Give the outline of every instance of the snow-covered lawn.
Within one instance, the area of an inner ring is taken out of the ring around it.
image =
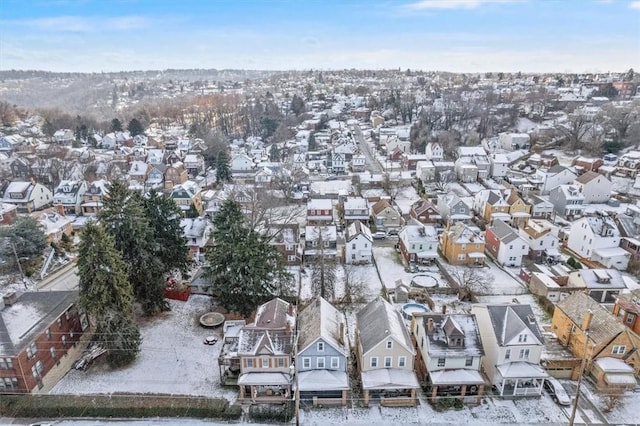
[[[412,186],[408,185],[399,191],[395,198],[395,203],[399,208],[403,215],[408,215],[413,204],[420,199],[420,197]]]
[[[447,288],[448,284],[436,266],[425,267],[426,272],[410,273],[405,271],[404,265],[401,262],[400,254],[396,252],[394,248],[390,247],[373,247],[373,254],[382,280],[382,284],[388,289],[394,289],[396,285],[396,280],[402,280],[405,284],[409,285],[414,277],[419,276],[429,276],[436,280],[439,286]]]
[[[52,390],[52,394],[106,394],[119,392],[142,393],[159,393],[183,395],[198,395],[214,397],[224,397],[234,402],[238,393],[236,388],[227,388],[220,385],[217,359],[222,343],[222,338],[215,346],[203,345],[204,338],[210,335],[221,335],[221,329],[207,329],[198,324],[199,317],[211,309],[211,297],[201,295],[192,295],[187,302],[183,302],[170,300],[172,311],[152,319],[142,324],[140,328],[143,339],[139,356],[132,365],[112,372],[103,362],[98,362],[86,371],[71,370]]]
[[[345,274],[349,274],[349,278],[351,282],[365,287],[364,291],[366,300],[372,300],[379,295],[382,285],[373,264],[365,265],[344,265],[338,264],[335,269],[336,270],[335,291],[335,300],[341,300],[345,294]],[[312,278],[312,266],[305,266],[302,273],[298,274],[299,268],[290,268],[296,280],[300,277],[300,296],[301,300],[307,300],[315,296],[312,286],[311,278]]]

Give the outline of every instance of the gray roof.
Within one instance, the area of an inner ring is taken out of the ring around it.
[[[0,341],[1,355],[14,356],[18,354],[32,342],[34,338],[41,334],[59,317],[77,301],[78,291],[48,291],[46,292],[28,292],[18,295],[16,302],[9,306],[4,306],[0,312]]]
[[[381,297],[378,297],[367,305],[356,314],[360,343],[362,346],[362,356],[382,341],[391,337],[396,341],[406,347],[408,351],[415,353],[408,331],[400,314],[392,305]]]
[[[542,345],[544,340],[530,305],[518,304],[504,304],[502,305],[487,305],[487,309],[499,345],[505,345],[524,330],[529,329]]]
[[[445,356],[483,356],[484,352],[477,325],[475,315],[471,314],[450,314],[432,313],[416,318],[424,322],[424,328],[427,333],[428,338],[427,343],[428,352],[432,357]],[[464,343],[462,346],[457,346],[449,345],[447,336],[456,335],[463,335]],[[433,322],[434,328],[434,333],[428,333],[428,323],[430,318]]]
[[[582,324],[585,313],[590,310],[593,314],[589,332],[590,336],[594,342],[599,343],[607,342],[622,332],[626,327],[621,323],[602,306],[585,293],[581,292],[572,292],[569,296],[557,303],[556,308],[561,310],[577,327],[581,329]]]
[[[518,234],[509,226],[501,220],[497,219],[493,221],[493,224],[489,228],[496,236],[501,242],[506,243],[510,242],[518,238]]]
[[[323,298],[318,296],[312,300],[310,304],[303,309],[298,316],[298,348],[300,353],[320,338],[342,353],[346,356],[348,353],[344,331],[345,319],[344,314],[339,311]]]

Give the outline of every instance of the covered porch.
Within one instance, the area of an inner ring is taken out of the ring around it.
[[[544,381],[549,375],[538,365],[525,362],[515,362],[498,366],[496,377],[494,384],[497,389],[500,396],[508,398],[523,397],[539,397],[542,392]]]
[[[370,400],[377,400],[382,406],[415,406],[417,400],[416,391],[420,386],[414,372],[410,370],[400,369],[379,369],[362,372],[361,377],[364,396],[364,402],[368,407]]]
[[[328,370],[311,370],[298,373],[296,381],[296,385],[299,391],[300,402],[309,405],[339,405],[346,406],[349,388],[347,372]]]
[[[453,370],[442,370],[430,372],[428,377],[431,385],[431,401],[436,402],[439,398],[446,397],[452,397],[466,401],[473,400],[478,404],[484,392],[485,382],[480,372],[475,370],[461,369],[455,369]]]
[[[279,403],[291,398],[291,375],[277,372],[251,372],[242,374],[238,379],[239,390],[239,401],[251,400],[251,402],[270,403]]]

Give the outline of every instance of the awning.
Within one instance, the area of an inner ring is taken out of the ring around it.
[[[637,384],[635,377],[631,374],[618,374],[608,373],[604,375],[604,380],[607,384],[612,385],[630,385],[634,386]]]
[[[416,254],[417,257],[421,259],[426,259],[437,258],[438,256],[437,252],[434,252],[424,251]]]
[[[433,385],[478,385],[485,384],[481,374],[477,370],[459,369],[453,370],[446,370],[434,371],[429,373],[430,378]]]
[[[362,385],[363,389],[395,389],[418,388],[420,387],[415,374],[412,370],[400,369],[378,369],[376,370],[365,371],[361,373]]]
[[[477,252],[473,252],[466,254],[471,258],[484,258],[486,257],[485,254]]]
[[[522,378],[526,379],[537,378],[545,378],[549,375],[538,365],[525,362],[514,362],[506,364],[498,366],[498,371],[503,378]]]
[[[240,376],[238,380],[238,385],[268,385],[270,386],[277,385],[281,386],[290,384],[291,382],[290,376],[288,374],[271,372],[252,372],[248,373],[245,373]]]
[[[299,391],[315,391],[338,390],[349,390],[349,384],[346,372],[322,369],[320,370],[312,370],[300,372],[299,371],[297,381]]]

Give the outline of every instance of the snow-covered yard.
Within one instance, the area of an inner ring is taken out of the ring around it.
[[[102,363],[97,363],[85,371],[72,370],[52,389],[51,394],[106,394],[119,392],[142,393],[158,393],[182,395],[197,395],[215,397],[224,397],[233,402],[237,396],[237,389],[221,387],[217,359],[222,342],[221,338],[213,347],[202,343],[205,337],[217,334],[220,338],[221,330],[206,329],[199,324],[199,317],[211,309],[211,298],[203,295],[192,295],[187,302],[170,300],[172,311],[152,319],[142,324],[140,328],[143,339],[138,359],[128,367],[113,371]]]
[[[400,254],[396,252],[394,248],[390,247],[373,247],[373,254],[377,264],[378,270],[382,279],[382,284],[388,289],[394,289],[396,285],[396,280],[402,280],[405,284],[409,285],[414,277],[422,275],[427,275],[434,278],[438,283],[439,286],[448,287],[448,283],[441,275],[437,266],[426,267],[427,272],[410,273],[405,271],[404,265],[401,262]]]

